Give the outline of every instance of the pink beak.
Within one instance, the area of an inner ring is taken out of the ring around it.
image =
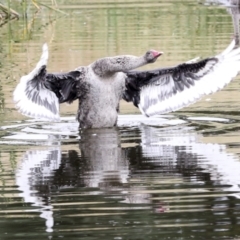
[[[152,51],[152,52],[155,58],[156,58],[162,55],[163,53],[164,52],[160,52],[153,50]]]

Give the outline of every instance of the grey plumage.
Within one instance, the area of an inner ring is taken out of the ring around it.
[[[59,103],[67,102],[70,103],[75,100],[79,99],[79,105],[77,116],[81,128],[92,128],[111,127],[116,126],[120,100],[123,99],[134,104],[144,115],[149,116],[175,111],[197,101],[204,96],[215,92],[221,89],[233,79],[238,73],[240,69],[240,48],[235,47],[237,42],[234,41],[219,55],[199,61],[191,61],[171,68],[159,69],[148,71],[129,71],[136,68],[155,61],[162,54],[153,50],[149,51],[144,55],[140,57],[128,55],[103,58],[98,60],[87,66],[80,67],[71,72],[56,74],[46,72],[46,67],[48,55],[47,46],[44,47],[42,56],[35,69],[27,75],[22,77],[20,82],[14,92],[14,100],[19,111],[25,115],[37,118],[58,119],[58,115]]]
[[[140,57],[129,55],[102,58],[97,60],[88,66],[83,66],[78,68],[73,71],[65,73],[47,73],[46,69],[46,65],[48,57],[48,49],[44,44],[42,56],[35,69],[27,75],[22,77],[14,92],[14,100],[20,112],[28,116],[38,118],[59,119],[59,109],[58,105],[65,102],[70,103],[78,99],[79,101],[79,106],[77,114],[77,118],[80,123],[80,128],[90,128],[111,127],[116,125],[119,107],[119,103],[125,90],[125,82],[126,76],[125,72],[155,61],[162,54],[154,50],[150,50]]]

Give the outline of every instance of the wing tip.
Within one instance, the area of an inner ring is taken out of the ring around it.
[[[138,107],[139,109],[142,114],[143,115],[147,117],[149,117],[151,116],[147,114],[143,109],[140,103],[139,102]]]
[[[48,47],[47,43],[44,43],[42,47],[42,50],[43,52],[48,51]]]
[[[49,54],[48,51],[48,47],[47,43],[44,43],[42,47],[42,54],[40,60],[37,65],[36,68],[41,68],[41,66],[46,65],[47,65],[48,58]]]
[[[229,45],[227,47],[220,55],[224,56],[228,54],[230,52],[236,47],[238,47],[234,38]]]

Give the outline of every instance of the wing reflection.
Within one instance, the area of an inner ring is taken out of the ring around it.
[[[174,179],[178,178],[182,181],[194,182],[199,183],[207,181],[216,184],[225,186],[220,189],[231,192],[226,194],[228,196],[233,193],[235,197],[240,197],[239,193],[240,173],[240,162],[238,156],[227,152],[227,146],[218,144],[208,144],[201,142],[202,136],[193,129],[186,126],[174,126],[162,128],[150,127],[145,125],[132,129],[98,129],[86,130],[81,133],[81,139],[79,145],[79,150],[70,150],[76,146],[67,145],[68,150],[64,151],[57,147],[44,150],[30,150],[26,152],[18,166],[16,174],[16,182],[21,192],[20,196],[27,202],[39,208],[40,216],[46,220],[46,231],[50,232],[53,231],[54,219],[54,212],[52,194],[70,187],[80,191],[84,188],[88,190],[87,194],[117,199],[122,203],[134,203],[147,204],[153,207],[151,198],[154,196],[149,190],[149,186],[139,184],[148,173],[157,173],[158,181],[162,181],[166,175],[170,179]],[[170,210],[165,207],[166,203],[158,203],[158,207],[155,208],[155,212],[162,212]]]
[[[232,19],[233,26],[234,32],[234,37],[236,41],[236,44],[239,45],[239,36],[240,38],[239,32],[240,34],[239,29],[240,11],[240,1],[238,0],[205,0],[205,4],[217,4],[225,6],[227,8],[227,12],[231,15]]]
[[[190,181],[200,181],[195,176],[202,177],[204,182],[205,172],[214,183],[214,184],[225,185],[231,185],[222,190],[240,192],[240,162],[238,156],[227,152],[227,146],[222,144],[202,143],[201,140],[201,135],[196,133],[193,129],[189,128],[171,127],[160,129],[157,132],[154,128],[148,127],[146,128],[142,128],[142,142],[143,156],[150,158],[156,155],[157,159],[161,158],[161,161],[155,161],[154,164],[171,163],[172,169],[182,173],[182,176],[190,176]],[[240,194],[234,194],[234,196],[240,198]]]
[[[54,224],[53,217],[52,207],[50,202],[51,196],[51,184],[49,184],[50,180],[54,173],[54,170],[59,168],[61,161],[61,153],[60,148],[52,148],[48,150],[30,150],[26,152],[21,161],[18,165],[16,173],[16,184],[18,185],[18,189],[22,192],[18,195],[23,198],[26,203],[32,203],[32,206],[36,207],[40,210],[32,209],[34,210],[25,210],[28,211],[37,211],[41,212],[40,217],[46,219],[46,232],[52,232],[52,228]]]

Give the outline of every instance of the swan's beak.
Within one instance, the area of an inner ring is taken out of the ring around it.
[[[154,58],[157,58],[163,54],[163,52],[159,52],[154,50],[152,50],[152,52],[154,56]]]

